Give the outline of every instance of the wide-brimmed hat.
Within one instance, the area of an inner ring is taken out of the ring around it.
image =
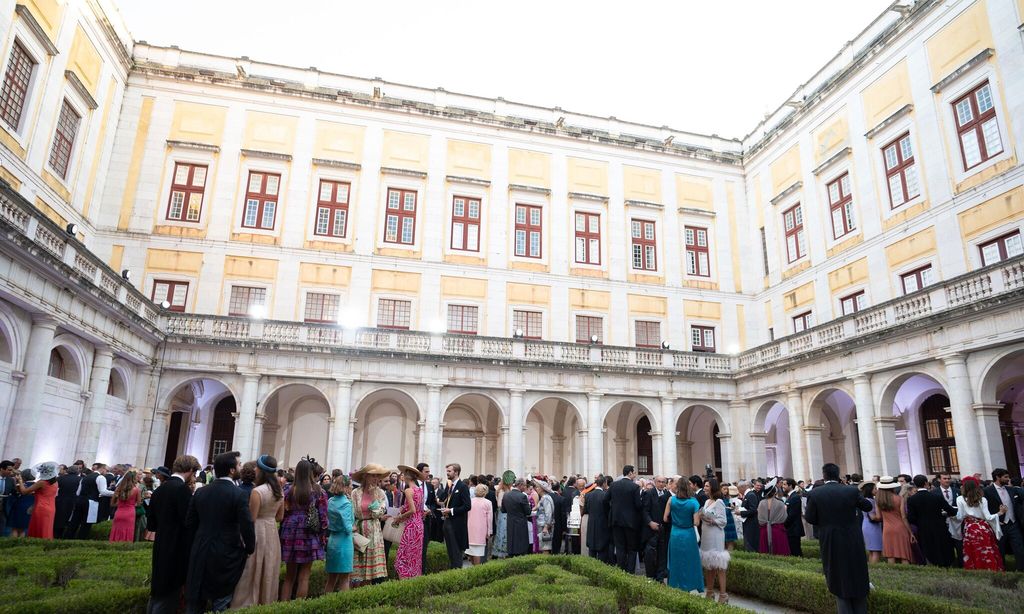
[[[768,498],[774,496],[778,482],[778,477],[775,477],[770,480],[764,485],[764,497]]]
[[[549,493],[552,492],[552,488],[550,484],[546,481],[542,479],[535,477],[532,481],[534,485]]]
[[[426,476],[423,472],[414,467],[411,467],[406,465],[398,464],[397,468],[401,476],[407,473],[411,473],[415,476],[420,480],[425,480]]]
[[[366,475],[383,476],[389,474],[391,470],[381,465],[374,463],[370,463],[351,474],[352,479],[362,484]]]
[[[52,461],[44,462],[38,464],[33,468],[36,475],[36,480],[41,481],[49,480],[57,477],[59,472],[59,468],[57,463]]]
[[[739,491],[736,485],[729,485],[728,490],[728,495],[731,497],[739,496]]]
[[[897,489],[902,486],[891,476],[882,476],[879,481],[877,487],[881,489]]]

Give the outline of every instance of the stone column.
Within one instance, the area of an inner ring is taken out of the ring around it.
[[[1005,466],[1005,455],[999,422],[999,411],[1004,407],[1000,404],[974,404],[973,409],[976,417],[978,430],[980,435],[979,446],[984,468],[984,475],[988,477],[995,468]]]
[[[90,396],[86,402],[77,442],[77,449],[75,455],[76,459],[96,459],[101,432],[113,355],[111,349],[105,345],[95,347],[89,387]]]
[[[440,395],[443,386],[439,384],[427,384],[427,403],[425,423],[425,439],[424,450],[425,458],[423,462],[427,462],[435,474],[443,475],[437,471],[441,468],[442,455],[441,446],[441,418]]]
[[[661,466],[662,455],[662,433],[659,431],[651,431],[650,433],[652,440],[652,452],[651,465],[648,469],[648,473],[652,475],[664,472]]]
[[[339,468],[350,471],[358,468],[348,466],[349,451],[351,446],[349,436],[351,412],[351,395],[353,380],[346,378],[336,378],[336,387],[334,401],[334,414],[329,437],[329,462],[330,468]]]
[[[499,427],[499,433],[501,441],[501,448],[500,455],[498,459],[498,465],[497,472],[502,473],[509,468],[508,457],[510,451],[509,438],[509,428],[506,424]]]
[[[253,440],[252,444],[253,460],[262,454],[262,446],[263,432],[266,415],[261,411],[257,411],[254,422],[253,433]],[[328,467],[329,471],[332,468]]]
[[[522,476],[524,469],[524,416],[523,389],[510,389],[510,395],[508,441],[508,455],[507,466],[518,476]]]
[[[723,463],[728,462],[730,474],[734,480],[739,479],[750,474],[752,469],[751,464],[754,460],[750,449],[750,427],[749,404],[742,400],[733,400],[728,403],[729,411],[728,419],[725,423],[723,431],[728,431],[731,436],[730,445],[730,454],[727,458],[723,447]],[[728,479],[727,475],[722,477]]]
[[[164,465],[167,442],[169,422],[171,416],[171,412],[163,408],[159,408],[153,413],[152,429],[152,433],[148,447],[145,453],[145,466],[153,468]],[[87,463],[91,460],[84,459]]]
[[[767,470],[766,447],[766,443],[767,433],[756,433],[750,433],[749,437],[751,444],[751,452],[750,457],[752,466],[748,467],[740,479],[750,479],[765,474]]]
[[[803,427],[804,437],[807,448],[807,455],[806,470],[801,475],[804,477],[796,479],[808,478],[813,480],[821,473],[821,469],[824,463],[823,456],[822,427],[815,425],[807,425]]]
[[[960,472],[962,476],[979,472],[985,475],[985,466],[981,450],[984,444],[979,445],[979,432],[973,409],[973,396],[965,356],[961,354],[954,354],[943,358],[947,378],[951,415],[956,438]],[[997,448],[1001,450],[1001,445]]]
[[[11,427],[7,435],[3,458],[23,458],[23,467],[29,467],[34,463],[52,459],[37,459],[32,456],[36,439],[37,428],[48,372],[50,353],[58,320],[46,315],[35,315],[26,350],[23,369],[26,376],[19,387],[12,411]]]
[[[718,437],[720,443],[722,462],[721,470],[723,481],[730,481],[736,478],[733,474],[732,435],[728,433],[723,433],[719,432]]]
[[[616,437],[613,441],[615,448],[615,454],[616,458],[610,461],[611,466],[608,470],[615,476],[621,475],[621,468],[626,464],[632,464],[627,457],[626,447],[630,440],[627,438],[620,438]],[[618,464],[618,468],[614,467]]]
[[[587,444],[588,448],[587,461],[587,474],[589,479],[593,479],[594,474],[604,471],[602,424],[600,408],[600,403],[603,393],[591,392],[587,394],[588,404],[588,416],[587,421],[588,431]]]
[[[559,435],[555,435],[550,438],[552,445],[552,464],[553,473],[559,476],[566,473],[565,469],[564,452],[566,437]]]
[[[259,374],[243,374],[244,380],[235,428],[233,449],[239,451],[242,459],[249,460],[254,459],[253,443],[254,439],[253,434],[255,426],[255,419],[258,401],[258,391],[260,378]]]
[[[661,472],[667,475],[671,475],[678,473],[677,462],[676,423],[674,419],[674,399],[669,397],[661,397],[661,431],[662,435],[661,448]]]
[[[881,466],[880,473],[886,475],[895,477],[900,471],[898,449],[896,441],[896,431],[895,426],[898,418],[890,416],[888,417],[876,417],[875,420],[880,446],[881,456]]]
[[[853,377],[855,397],[855,408],[857,420],[857,430],[860,444],[861,462],[864,478],[870,480],[872,475],[881,475],[882,471],[878,442],[875,431],[872,427],[876,413],[874,406],[870,375],[860,374]]]
[[[807,479],[812,477],[807,464],[805,450],[803,432],[804,423],[802,398],[799,390],[790,390],[787,394],[787,406],[789,421],[789,427],[793,476],[796,480]],[[820,472],[820,466],[815,470],[814,475]]]
[[[684,476],[692,475],[693,473],[692,453],[693,441],[684,440],[677,443],[682,458],[676,473]]]

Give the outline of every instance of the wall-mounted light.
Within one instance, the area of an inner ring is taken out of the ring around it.
[[[590,338],[590,343],[595,344],[599,343],[599,339],[598,335],[594,334],[592,334]]]
[[[524,336],[524,332],[522,328],[518,328],[514,330],[513,335],[514,338],[521,338]]]
[[[66,226],[65,230],[68,235],[75,236],[78,231],[78,225],[74,223],[70,223]]]
[[[250,307],[249,312],[250,317],[254,319],[263,319],[266,314],[266,307],[261,304],[255,304]]]
[[[160,307],[165,310],[169,309],[171,305],[167,300],[164,300],[160,302]]]
[[[429,330],[429,332],[436,334],[442,334],[447,332],[446,322],[439,318],[432,320]]]
[[[661,346],[663,350],[667,350],[670,349],[670,345],[667,341],[663,341],[661,344]]]
[[[738,354],[740,350],[739,345],[734,343],[729,345],[728,350],[727,350],[729,354],[734,355]]]
[[[124,280],[129,281],[130,281],[131,277],[131,273],[130,269],[126,268],[121,271],[121,276]]]

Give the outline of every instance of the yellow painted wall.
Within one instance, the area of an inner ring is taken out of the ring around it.
[[[1024,23],[1024,0],[1017,0],[1018,17],[1018,21]]]
[[[143,96],[131,156],[124,188],[117,226],[118,230],[127,230],[134,207],[139,175],[144,158],[145,144],[151,122],[154,102],[154,98],[150,96]]]
[[[713,211],[714,207],[712,188],[712,182],[710,178],[676,174],[676,185],[678,206]]]
[[[0,177],[13,187],[12,188],[16,191],[20,191],[21,182],[18,178],[11,173],[7,168],[0,166]]]
[[[909,72],[906,60],[903,60],[890,69],[862,91],[862,101],[865,113],[866,126],[870,130],[901,108],[912,101],[910,90]]]
[[[170,133],[168,139],[173,140],[195,142],[219,146],[222,142],[227,111],[226,107],[180,101],[175,101]]]
[[[278,260],[258,258],[246,256],[227,256],[225,260],[224,277],[231,279],[257,279],[273,281],[277,276]]]
[[[608,311],[610,304],[610,293],[603,291],[576,289],[569,289],[569,301],[571,310],[594,311]]]
[[[926,45],[932,81],[937,83],[986,48],[994,47],[987,13],[986,0],[979,0],[926,41]]]
[[[849,143],[849,129],[847,116],[845,108],[821,124],[813,133],[815,165],[820,164],[837,151]]]
[[[510,148],[508,152],[509,160],[509,183],[550,188],[551,164],[549,154],[521,149]]]
[[[121,270],[125,246],[114,244],[112,248],[110,259],[108,263],[111,268],[116,271]]]
[[[113,78],[108,78],[108,85],[105,96],[101,103],[103,107],[99,132],[96,139],[93,156],[88,178],[82,213],[83,217],[88,218],[91,207],[94,189],[96,185],[98,172],[108,128],[113,122],[109,120],[111,111],[114,107],[114,97],[117,81]]]
[[[734,285],[734,291],[739,292],[743,291],[740,249],[739,232],[740,220],[738,219],[735,195],[735,184],[731,182],[726,184],[727,209],[729,221],[730,251]]]
[[[25,4],[52,42],[56,39],[56,35],[60,24],[63,7],[61,2],[57,0],[20,0],[19,3]]]
[[[770,300],[765,302],[764,307],[765,305],[766,318],[765,320],[767,328],[771,328],[773,325],[773,315],[772,308]]]
[[[628,301],[629,313],[634,314],[663,316],[667,315],[667,299],[663,297],[629,294]]]
[[[315,126],[315,137],[313,157],[359,163],[362,157],[365,127],[321,120],[317,120]]]
[[[855,261],[845,266],[830,272],[828,276],[830,291],[834,293],[851,286],[866,282],[868,278],[868,263],[866,257]]]
[[[39,197],[36,197],[35,202],[36,208],[40,210],[44,215],[59,226],[63,228],[67,226],[68,222],[63,216],[47,203]]]
[[[978,235],[1024,217],[1024,185],[1013,189],[958,214],[962,234],[965,240],[969,240]]]
[[[96,95],[99,77],[102,66],[102,61],[98,52],[80,25],[76,29],[71,48],[68,57],[68,69],[76,74],[91,94]]]
[[[788,150],[771,163],[770,169],[772,185],[772,197],[777,195],[800,179],[800,156],[799,145],[794,145]]]
[[[683,300],[684,311],[684,315],[687,319],[691,318],[705,320],[721,320],[721,304],[716,302],[689,300]]]
[[[930,227],[911,236],[885,247],[887,261],[890,269],[894,269],[905,263],[934,253],[936,249],[936,235],[934,227]]]
[[[814,282],[811,281],[787,293],[783,297],[785,310],[788,310],[807,305],[813,303],[815,297],[814,286]]]
[[[483,299],[487,297],[487,290],[488,280],[446,276],[441,276],[441,294],[445,297],[457,297]]]
[[[351,275],[351,267],[302,262],[300,264],[299,277],[301,285],[310,286],[325,286],[339,288],[349,286]]]
[[[385,130],[383,136],[383,144],[381,165],[385,167],[398,168],[426,172],[428,167],[429,147],[429,137],[425,135]]]
[[[624,165],[623,169],[624,177],[624,199],[629,200],[638,200],[656,203],[662,203],[661,174],[660,170]]]
[[[568,190],[572,192],[602,195],[608,195],[608,164],[604,162],[572,157],[567,157],[568,179]]]
[[[739,340],[739,349],[742,351],[747,349],[747,329],[745,315],[745,306],[737,303],[736,308],[737,325]]]
[[[242,148],[292,155],[293,151],[298,119],[297,117],[254,111],[247,111]]]
[[[204,253],[196,252],[156,249],[147,249],[146,260],[146,270],[186,274],[198,276],[202,268]],[[123,253],[123,246],[120,251]]]
[[[547,306],[550,302],[550,287],[531,284],[523,284],[508,282],[506,288],[506,298],[508,303],[513,304],[528,304],[542,306]]]
[[[488,179],[491,174],[491,163],[492,147],[488,144],[454,140],[449,139],[447,145],[447,174],[452,175]]]
[[[394,292],[412,294],[418,294],[420,289],[421,277],[420,273],[411,273],[395,271],[373,270],[371,283],[373,292]]]

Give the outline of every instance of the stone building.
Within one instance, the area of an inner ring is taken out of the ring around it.
[[[988,472],[1002,465],[1018,476],[1024,463],[1024,172],[1016,150],[1024,145],[1024,2],[989,0],[906,3],[883,13],[742,140],[733,140],[495,99],[134,42],[107,0],[0,0],[4,84],[0,97],[0,443],[3,457],[163,464],[184,451],[206,460],[219,451],[272,452],[291,465],[306,453],[345,469],[366,463],[460,462],[466,471],[614,472],[628,462],[644,473],[694,473],[710,464],[727,478],[772,474],[813,477],[824,460],[864,474]]]

